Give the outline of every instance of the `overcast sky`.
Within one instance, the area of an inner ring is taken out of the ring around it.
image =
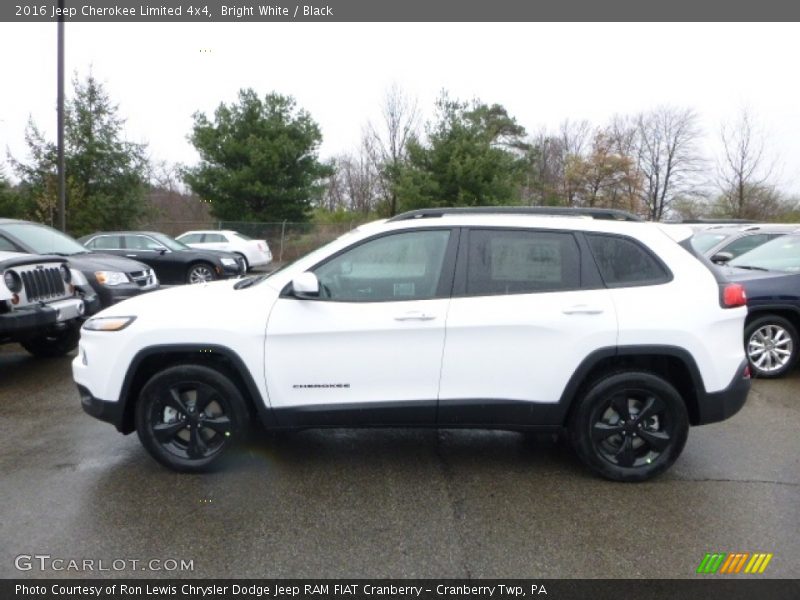
[[[126,135],[130,140],[147,142],[153,159],[192,164],[198,157],[186,138],[196,109],[211,114],[220,101],[231,102],[240,88],[251,87],[263,94],[273,90],[294,96],[321,126],[324,137],[321,154],[325,158],[354,148],[368,119],[378,120],[382,97],[393,82],[417,99],[425,115],[430,117],[434,100],[443,88],[453,97],[503,104],[530,133],[543,126],[554,129],[565,119],[603,123],[616,113],[634,113],[663,104],[693,107],[700,115],[708,158],[713,160],[721,121],[731,118],[748,106],[768,134],[769,147],[779,159],[782,188],[800,194],[800,87],[797,63],[800,24],[477,24],[295,23],[133,24],[67,23],[66,28],[66,65],[68,74],[85,75],[90,70],[101,80],[127,120]],[[29,116],[53,138],[55,134],[56,64],[56,24],[0,24],[1,88],[0,99],[0,148],[8,148],[14,156],[25,156],[24,129]]]

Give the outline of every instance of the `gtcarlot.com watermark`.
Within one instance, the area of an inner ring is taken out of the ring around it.
[[[123,572],[127,571],[182,572],[194,572],[194,560],[167,558],[144,559],[128,558],[121,558],[111,559],[58,557],[47,554],[20,554],[14,558],[14,565],[17,570],[22,571],[82,572]]]

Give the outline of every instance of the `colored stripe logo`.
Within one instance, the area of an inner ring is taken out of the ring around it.
[[[759,574],[764,573],[773,556],[773,553],[752,553],[740,552],[728,553],[719,552],[715,553],[706,553],[696,571],[699,574],[737,574],[741,573],[750,574]]]

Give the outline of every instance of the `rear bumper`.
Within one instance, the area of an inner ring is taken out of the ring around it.
[[[718,392],[706,393],[699,398],[698,407],[698,425],[713,423],[728,419],[737,413],[744,405],[751,386],[751,380],[749,376],[745,376],[745,372],[748,365],[747,360],[744,360],[737,369],[736,374],[730,383],[725,389]]]

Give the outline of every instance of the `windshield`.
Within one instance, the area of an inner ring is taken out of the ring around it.
[[[172,251],[191,250],[191,248],[181,242],[163,234],[157,233],[148,233],[148,235],[159,242]]]
[[[699,252],[704,253],[729,236],[727,234],[711,233],[701,233],[696,235],[691,238],[692,246]]]
[[[774,239],[732,260],[728,264],[733,267],[762,269],[786,272],[800,272],[800,235],[786,235]]]
[[[26,251],[38,254],[50,254],[69,255],[89,252],[86,248],[70,237],[65,234],[47,226],[31,223],[8,223],[1,226],[3,230],[20,241],[26,247]]]

